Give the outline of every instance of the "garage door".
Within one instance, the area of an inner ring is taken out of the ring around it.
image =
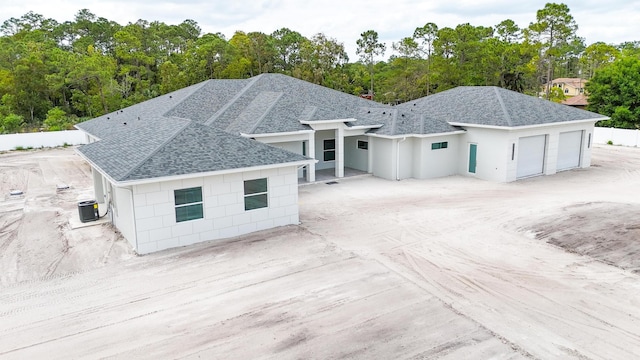
[[[521,178],[543,174],[545,150],[546,139],[546,135],[539,135],[537,136],[523,137],[519,139],[517,173],[517,178]]]
[[[572,169],[580,166],[580,160],[582,140],[582,131],[574,131],[568,132],[560,133],[559,138],[558,152],[557,167],[557,171]]]

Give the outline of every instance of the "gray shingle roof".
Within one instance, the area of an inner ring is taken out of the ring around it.
[[[280,74],[263,74],[250,79],[238,80],[209,80],[82,123],[76,126],[102,140],[81,147],[79,151],[117,181],[124,181],[301,161],[308,158],[237,136],[241,134],[263,134],[308,130],[311,126],[300,123],[340,119],[356,119],[346,122],[346,126],[371,126],[369,133],[392,136],[414,134],[430,134],[454,132],[462,129],[448,123],[489,125],[511,127],[590,119],[602,119],[601,115],[550,102],[496,87],[461,87],[392,107],[361,98]]]
[[[111,137],[118,137],[139,127],[147,128],[168,120],[163,114],[182,102],[197,91],[207,83],[201,83],[167,94],[87,121],[77,124],[76,127],[100,139],[105,139]],[[120,126],[124,124],[127,126]]]
[[[398,105],[398,108],[407,109],[411,108],[432,118],[451,123],[455,123],[511,127],[547,124],[579,120],[598,119],[606,118],[599,114],[566,106],[501,88],[489,86],[463,86]]]
[[[185,119],[162,122],[162,126],[143,128],[124,133],[119,138],[110,138],[79,147],[80,152],[116,181],[128,181],[189,174],[296,162],[310,160],[303,156],[229,133]]]

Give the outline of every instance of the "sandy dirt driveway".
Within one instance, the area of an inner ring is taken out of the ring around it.
[[[593,149],[593,167],[501,185],[464,177],[393,182],[371,177],[343,180],[334,185],[318,184],[300,187],[301,225],[280,228],[222,242],[202,244],[140,257],[128,256],[125,248],[104,262],[104,245],[97,251],[67,255],[67,267],[50,274],[36,265],[24,266],[20,277],[5,265],[0,296],[0,358],[258,358],[269,359],[296,358],[522,359],[640,359],[640,195],[640,149],[603,146]],[[98,226],[95,242],[103,242],[114,234],[105,226]],[[73,208],[75,199],[50,199],[52,207]],[[40,262],[50,264],[58,253],[53,248]],[[5,199],[0,209],[16,208],[15,200]],[[5,245],[4,258],[17,250]],[[0,235],[16,233],[8,224]],[[3,172],[11,162],[0,156]],[[14,215],[29,212],[25,210],[3,211]],[[77,230],[61,229],[68,238]],[[45,223],[33,233],[49,231]],[[71,162],[81,167],[68,149]]]

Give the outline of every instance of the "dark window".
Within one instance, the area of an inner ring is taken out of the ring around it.
[[[261,178],[263,179],[248,180],[244,182],[244,196],[245,210],[251,210],[255,209],[268,207],[267,178]]]
[[[334,161],[335,159],[335,139],[325,139],[323,143],[323,148],[324,152],[323,159],[325,161]]]
[[[180,222],[203,218],[202,188],[200,187],[186,189],[174,190],[175,211],[176,215],[176,222]]]
[[[432,150],[443,149],[449,148],[448,147],[448,142],[438,142],[436,143],[432,143],[432,147],[431,145]]]
[[[357,148],[359,149],[368,150],[368,142],[366,141],[358,140],[357,143]]]

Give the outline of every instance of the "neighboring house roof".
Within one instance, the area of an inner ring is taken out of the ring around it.
[[[226,132],[185,119],[173,119],[173,121],[158,121],[158,119],[142,120],[137,128],[132,128],[128,125],[115,124],[113,129],[121,134],[117,137],[112,137],[81,146],[78,151],[115,181],[122,182],[197,173],[202,173],[288,163],[307,162],[312,161],[304,156],[263,144],[257,141],[230,134]],[[126,128],[130,131],[118,131]]]
[[[398,108],[407,109],[411,108],[420,113],[428,114],[429,117],[457,125],[480,125],[506,127],[513,127],[539,125],[591,119],[596,120],[606,118],[602,115],[575,108],[570,107],[498,87],[488,86],[463,86],[405,103],[397,106]]]
[[[574,96],[567,99],[563,101],[562,102],[563,105],[576,106],[587,106],[588,104],[588,97],[583,94],[579,94],[581,95]]]

